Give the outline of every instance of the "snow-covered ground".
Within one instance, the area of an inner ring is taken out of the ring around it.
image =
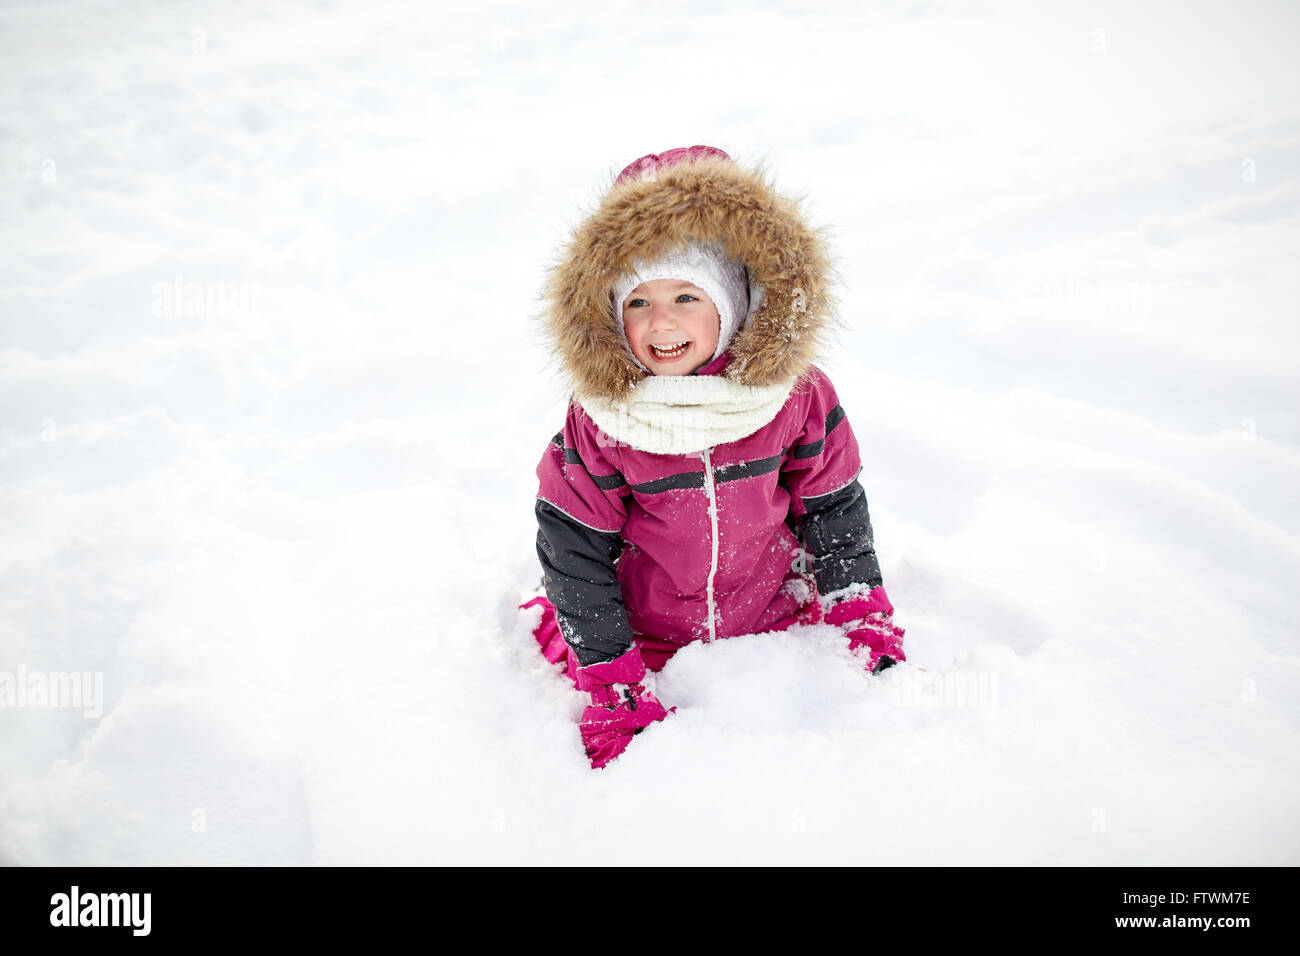
[[[113,4],[6,0],[0,27],[0,696],[0,862],[51,864],[254,863],[847,863],[1300,864],[1300,385],[1296,304],[1300,293],[1300,14],[1292,3],[881,3],[605,5],[223,2]],[[660,697],[679,709],[603,773],[589,771],[573,723],[581,702],[536,655],[514,603],[538,579],[532,515],[536,462],[562,419],[565,397],[537,332],[538,292],[560,241],[623,164],[644,153],[702,141],[767,168],[833,234],[843,278],[840,347],[825,361],[861,443],[878,547],[913,665],[866,678],[828,628],[690,646],[657,678]],[[36,695],[71,672],[89,675],[62,700]]]

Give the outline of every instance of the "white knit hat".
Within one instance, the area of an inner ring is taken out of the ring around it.
[[[613,306],[620,333],[626,338],[623,322],[622,305],[629,293],[643,282],[661,279],[674,279],[688,281],[706,293],[718,309],[720,325],[717,347],[710,361],[716,360],[729,345],[737,330],[746,319],[750,310],[750,291],[746,269],[741,261],[727,257],[722,244],[691,242],[651,264],[640,260],[634,264],[632,272],[623,275],[615,284],[613,292]]]

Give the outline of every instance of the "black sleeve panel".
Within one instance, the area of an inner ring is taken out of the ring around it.
[[[543,569],[546,594],[557,610],[557,620],[565,639],[583,666],[612,659],[631,648],[631,632],[614,564],[622,549],[623,541],[619,533],[598,531],[576,521],[540,497],[535,505],[538,524],[537,550]]]
[[[865,493],[859,481],[855,480],[845,487],[829,494],[802,500],[807,512],[802,518],[801,528],[804,547],[813,556],[814,572],[819,592],[824,595],[854,584],[863,584],[873,588],[882,584],[882,577],[876,553]]]

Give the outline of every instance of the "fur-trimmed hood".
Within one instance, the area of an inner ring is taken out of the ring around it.
[[[623,401],[643,376],[616,325],[611,294],[616,280],[636,262],[657,259],[689,240],[721,242],[729,255],[745,263],[757,305],[730,345],[731,359],[722,374],[738,384],[763,387],[791,385],[808,371],[833,321],[832,269],[823,235],[806,224],[795,201],[777,194],[761,171],[745,169],[729,160],[708,157],[661,167],[654,177],[615,184],[578,228],[550,276],[545,295],[545,322],[549,340],[576,394],[611,401]]]

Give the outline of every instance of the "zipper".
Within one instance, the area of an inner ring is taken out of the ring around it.
[[[714,595],[714,583],[718,565],[719,545],[719,535],[716,487],[711,459],[711,447],[700,453],[705,467],[705,485],[711,529],[711,560],[706,589],[708,624],[708,641],[713,641],[716,637],[716,607]]]

